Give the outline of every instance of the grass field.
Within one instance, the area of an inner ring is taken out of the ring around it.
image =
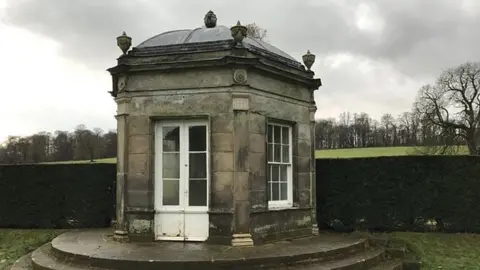
[[[413,155],[416,153],[416,149],[413,147],[377,147],[373,148],[361,148],[339,149],[317,150],[316,153],[316,158],[345,158],[368,157],[393,156],[398,156]],[[462,147],[457,154],[468,154],[468,151],[466,147]]]
[[[50,241],[58,235],[66,231],[64,230],[43,230],[35,229],[37,230],[5,229],[0,229],[0,269],[4,269],[15,262],[20,257],[34,250],[40,246]]]
[[[359,148],[339,149],[317,150],[316,153],[316,159],[327,158],[350,158],[371,157],[392,156],[396,156],[415,155],[417,149],[413,147],[374,147],[370,148]],[[90,163],[90,160],[75,160],[73,161],[47,162],[42,164],[81,164]],[[116,163],[116,158],[106,158],[102,159],[97,159],[93,162],[98,163]],[[458,154],[468,154],[468,151],[466,147],[459,148]]]
[[[422,265],[422,269],[443,269],[447,270],[468,269],[480,269],[480,235],[472,234],[452,234],[430,233],[417,233],[397,232],[392,234],[393,238],[401,239],[410,244],[410,248],[414,253],[420,257]]]

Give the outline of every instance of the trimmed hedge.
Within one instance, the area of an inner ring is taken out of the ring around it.
[[[341,231],[361,230],[382,231],[422,231],[433,230],[451,232],[467,232],[480,233],[480,157],[470,156],[403,156],[397,157],[362,158],[346,159],[320,159],[316,161],[317,177],[317,214],[320,227]],[[434,229],[431,223],[432,219],[438,223]]]
[[[0,227],[7,228],[86,228],[107,227],[115,214],[115,182],[116,164],[47,164],[43,165],[24,165],[0,166]]]

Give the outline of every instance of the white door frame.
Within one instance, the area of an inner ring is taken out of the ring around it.
[[[182,241],[204,241],[208,239],[209,221],[208,211],[210,200],[210,154],[210,134],[208,120],[171,120],[167,121],[160,121],[155,124],[155,151],[154,187],[155,222],[155,240]],[[163,178],[162,174],[163,140],[163,128],[172,126],[179,127],[179,134],[180,148],[178,152],[179,156],[179,200],[178,205],[173,206],[163,205]],[[189,185],[190,181],[189,172],[190,163],[189,158],[191,152],[196,153],[206,152],[206,206],[189,206]],[[189,126],[206,126],[206,151],[195,152],[189,150]]]

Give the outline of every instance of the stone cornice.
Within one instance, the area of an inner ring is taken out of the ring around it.
[[[152,71],[165,71],[183,69],[194,69],[211,67],[230,66],[242,66],[263,71],[280,79],[292,80],[307,86],[311,90],[318,89],[321,85],[321,80],[312,78],[314,73],[298,69],[294,71],[280,64],[257,57],[245,57],[229,55],[217,58],[182,61],[175,61],[139,64],[132,64],[120,63],[116,66],[107,70],[113,75],[124,73],[151,72]]]
[[[207,52],[231,50],[235,48],[234,40],[222,40],[220,41],[216,41],[193,43],[188,43],[169,45],[149,47],[143,47],[141,48],[135,47],[125,56],[119,58],[119,62],[122,58],[131,57],[138,57],[166,55],[186,54]],[[273,53],[267,50],[254,46],[248,44],[244,44],[244,49],[261,56],[303,71],[306,71],[305,67],[299,62]]]

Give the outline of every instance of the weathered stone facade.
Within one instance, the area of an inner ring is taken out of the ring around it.
[[[118,105],[117,113],[118,131],[117,224],[116,237],[120,240],[129,238],[154,240],[154,195],[155,155],[155,122],[164,120],[197,118],[208,120],[209,125],[210,185],[209,224],[210,229],[208,242],[229,243],[236,238],[251,238],[255,243],[308,235],[315,232],[315,179],[313,115],[316,109],[312,92],[320,86],[320,80],[313,78],[313,72],[307,70],[299,63],[257,47],[237,45],[231,39],[213,41],[135,48],[119,58],[117,66],[109,69],[113,79],[113,95]],[[292,126],[293,207],[275,210],[269,209],[267,198],[267,123],[272,120],[284,122]]]

